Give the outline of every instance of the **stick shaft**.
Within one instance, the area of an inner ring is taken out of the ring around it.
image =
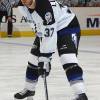
[[[46,100],[49,100],[48,95],[48,90],[47,83],[46,74],[44,74],[43,81],[44,79],[44,83],[45,95]]]

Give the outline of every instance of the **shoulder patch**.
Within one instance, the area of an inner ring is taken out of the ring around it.
[[[47,24],[51,23],[53,19],[52,20],[52,16],[51,12],[46,12],[45,17],[46,22]]]

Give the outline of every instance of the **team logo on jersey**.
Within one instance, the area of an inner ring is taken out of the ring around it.
[[[45,19],[48,25],[51,21],[52,23],[52,16],[51,12],[47,12],[45,15]]]
[[[62,48],[61,46],[60,50],[67,49],[67,45],[62,45]]]

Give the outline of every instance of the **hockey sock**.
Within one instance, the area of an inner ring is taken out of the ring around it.
[[[70,63],[68,64],[63,65],[64,71],[65,69],[66,75],[67,77],[69,82],[74,82],[79,80],[83,80],[82,76],[83,72],[80,66],[79,67],[77,63]]]
[[[36,83],[37,85],[39,75],[38,72],[37,66],[36,66],[32,64],[28,63],[28,66],[26,72],[26,81],[25,88],[27,88],[29,90],[34,91],[35,89]]]
[[[76,95],[80,94],[85,93],[85,87],[83,82],[81,81],[82,82],[78,82],[76,83],[71,85],[72,90],[74,95]]]
[[[37,84],[37,81],[30,83],[32,82],[26,81],[25,83],[25,87],[26,89],[31,91],[35,91],[35,88]]]
[[[74,91],[74,94],[78,94],[85,93],[85,89],[83,81],[83,76],[82,78],[83,72],[80,66],[76,63],[69,63],[71,64],[66,64],[63,66],[66,72],[66,77],[67,75],[68,81],[69,81],[73,91]]]

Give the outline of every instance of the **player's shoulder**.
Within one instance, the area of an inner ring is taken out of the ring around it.
[[[36,8],[35,9],[39,16],[43,19],[43,23],[46,25],[48,25],[49,23],[49,25],[54,23],[55,22],[54,13],[51,5],[49,0],[36,0]]]

